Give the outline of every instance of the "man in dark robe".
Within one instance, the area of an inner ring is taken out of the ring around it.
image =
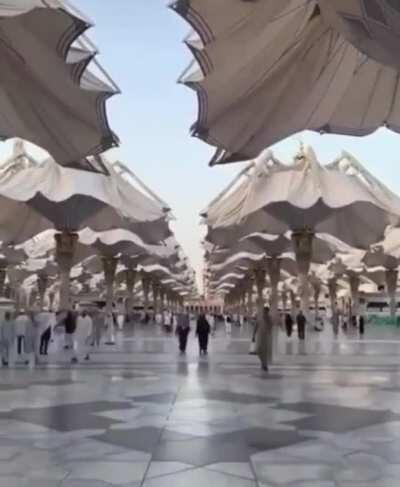
[[[200,355],[202,354],[207,355],[208,351],[208,345],[209,335],[211,331],[211,328],[204,314],[201,314],[197,320],[197,324],[196,335],[198,336]]]
[[[290,313],[286,313],[285,318],[285,325],[287,337],[291,337],[293,329],[293,319]]]
[[[178,336],[179,342],[179,347],[181,354],[184,354],[186,351],[187,342],[190,331],[190,318],[188,313],[178,313],[177,318],[176,335]]]
[[[300,340],[304,340],[305,338],[305,334],[306,318],[303,313],[302,310],[300,310],[296,318],[298,332],[298,336]]]

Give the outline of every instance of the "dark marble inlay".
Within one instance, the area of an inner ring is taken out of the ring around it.
[[[229,391],[219,390],[207,390],[199,392],[188,392],[178,395],[178,401],[182,401],[194,399],[203,399],[211,401],[220,401],[245,405],[276,402],[276,399],[267,396],[255,395],[243,393],[237,393]]]
[[[169,404],[174,402],[176,399],[176,394],[174,393],[162,393],[158,394],[154,394],[141,396],[135,396],[131,398],[134,402],[143,403]]]
[[[293,445],[309,439],[303,436],[294,431],[278,430],[272,430],[261,428],[253,428],[236,432],[215,435],[205,438],[196,438],[185,441],[162,441],[153,452],[153,461],[174,461],[192,464],[199,466],[213,463],[232,462],[248,462],[251,455],[263,451],[275,449]]]
[[[163,429],[151,427],[141,427],[141,428],[121,430],[109,430],[100,435],[90,437],[92,439],[124,448],[151,453],[159,441]]]
[[[301,430],[310,430],[325,431],[335,433],[344,433],[348,431],[387,422],[400,420],[400,416],[389,411],[380,411],[347,407],[317,403],[305,402],[293,403],[295,404],[281,403],[276,405],[276,409],[280,409],[309,414],[310,416],[306,418],[284,422],[283,423],[290,424]]]
[[[151,453],[154,461],[167,461],[187,463],[200,466],[220,462],[248,462],[251,455],[261,451],[269,450],[297,444],[308,439],[295,431],[277,430],[272,430],[261,428],[246,429],[239,432],[226,433],[213,435],[206,438],[180,434],[172,430],[164,431],[158,428],[142,427],[142,428],[122,430],[109,430],[104,433],[90,438],[120,447]]]
[[[58,380],[56,381],[33,381],[29,383],[16,383],[12,384],[6,383],[0,383],[0,391],[9,391],[24,390],[31,387],[45,386],[48,387],[58,387],[79,384],[83,383],[83,382],[68,380]]]
[[[132,404],[127,402],[114,402],[100,401],[86,403],[68,404],[51,407],[39,408],[16,409],[5,413],[0,413],[0,420],[14,420],[43,426],[61,432],[65,432],[89,429],[108,429],[111,425],[122,423],[121,421],[95,415],[107,411],[132,409]]]

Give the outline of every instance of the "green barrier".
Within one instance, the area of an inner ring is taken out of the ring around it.
[[[382,326],[395,326],[400,327],[400,316],[395,317],[393,318],[389,316],[388,316],[369,315],[368,320],[369,323],[373,325]]]

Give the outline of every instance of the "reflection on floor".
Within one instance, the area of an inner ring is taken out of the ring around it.
[[[193,338],[186,358],[177,355],[175,338],[156,335],[153,328],[119,336],[118,346],[103,349],[93,355],[91,363],[68,366],[56,357],[50,357],[50,364],[34,370],[20,368],[0,371],[0,486],[15,487],[165,487],[203,487],[211,484],[220,487],[378,487],[400,485],[400,374],[396,364],[374,367],[378,354],[372,354],[368,367],[305,367],[300,363],[288,367],[276,366],[269,376],[260,371],[256,358],[247,354],[248,340],[238,333],[232,340],[221,333],[212,343],[209,357],[199,358]],[[329,348],[329,335],[321,337],[310,337],[309,347],[321,339]],[[386,335],[369,336],[371,348]],[[351,342],[343,336],[338,342],[351,347]],[[157,343],[155,352],[150,343]]]

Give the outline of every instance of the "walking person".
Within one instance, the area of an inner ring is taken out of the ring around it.
[[[105,315],[103,311],[99,309],[95,311],[93,319],[93,328],[92,341],[92,345],[98,348],[100,347],[102,336],[105,326]]]
[[[204,314],[200,314],[197,323],[196,334],[198,338],[199,344],[199,351],[200,355],[202,354],[207,355],[208,351],[208,345],[209,337],[211,330],[210,324],[208,322]]]
[[[90,340],[93,334],[93,323],[92,319],[89,314],[84,310],[77,318],[75,335],[76,341],[76,352],[71,361],[72,363],[76,363],[82,358],[87,361],[90,360],[90,357],[88,349]]]
[[[5,366],[13,365],[14,360],[15,334],[15,323],[11,315],[11,311],[6,311],[5,313],[3,322],[1,328],[2,359],[2,365]]]
[[[365,331],[365,319],[363,315],[360,315],[359,318],[359,333],[362,337],[364,335]]]
[[[105,323],[106,339],[105,344],[110,345],[114,345],[115,343],[115,326],[114,317],[112,312],[107,312],[105,318]]]
[[[299,312],[297,315],[296,319],[298,334],[299,339],[301,340],[305,340],[305,332],[306,322],[306,318],[304,315],[302,310],[299,310]]]
[[[17,352],[19,356],[22,355],[26,348],[25,344],[25,340],[27,328],[30,319],[24,310],[21,310],[18,314],[15,320],[15,331],[17,342]]]
[[[40,338],[39,353],[41,355],[48,355],[48,348],[51,337],[52,326],[56,325],[55,324],[55,316],[49,311],[44,310],[38,313],[35,317],[35,321],[38,327],[37,331]]]
[[[228,314],[225,319],[225,327],[226,335],[231,335],[232,331],[232,320],[233,320],[232,316]]]
[[[293,323],[294,325],[293,319],[290,313],[286,313],[285,316],[285,325],[287,337],[291,337],[293,330]]]
[[[190,318],[187,313],[183,313],[178,315],[178,321],[175,332],[178,337],[179,341],[179,347],[181,354],[185,354],[187,345],[188,336],[190,332]]]
[[[272,344],[270,342],[269,336],[272,332],[272,322],[268,307],[265,307],[264,310],[262,322],[257,322],[255,331],[256,335],[256,352],[258,356],[261,363],[261,367],[264,371],[268,371],[268,362],[271,355],[271,350],[270,348]]]
[[[215,315],[211,313],[210,313],[206,315],[206,318],[210,325],[211,329],[211,334],[214,335],[216,330],[216,322]]]
[[[65,333],[65,349],[73,350],[74,346],[74,334],[76,330],[76,316],[74,312],[70,310],[68,310],[64,319]]]

